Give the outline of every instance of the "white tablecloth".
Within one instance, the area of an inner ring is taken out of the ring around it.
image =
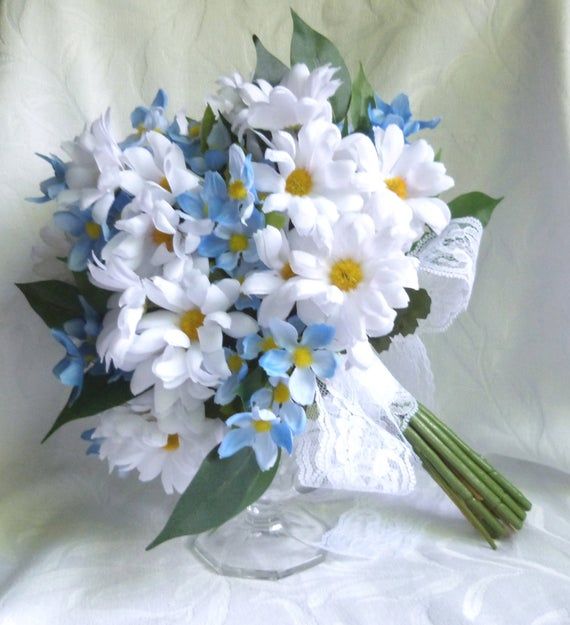
[[[506,197],[486,232],[471,308],[444,337],[430,337],[440,414],[525,488],[535,505],[525,530],[494,553],[483,544],[434,486],[423,487],[414,498],[375,500],[385,540],[375,561],[329,559],[317,568],[275,583],[218,577],[195,560],[182,541],[174,541],[146,554],[143,549],[165,520],[175,500],[162,494],[160,487],[108,476],[103,464],[86,457],[78,436],[85,424],[74,424],[41,447],[38,443],[64,401],[65,393],[48,372],[62,353],[11,283],[33,279],[29,251],[51,210],[23,202],[49,171],[32,153],[56,151],[61,140],[75,136],[85,122],[112,104],[117,130],[126,131],[129,111],[139,102],[149,102],[160,85],[170,93],[173,111],[184,106],[198,116],[203,98],[219,73],[253,68],[252,32],[285,60],[291,28],[287,3],[261,0],[137,0],[4,0],[0,5],[0,193],[4,216],[0,247],[0,393],[0,624],[5,625],[266,624],[311,624],[562,625],[570,622],[570,473],[568,282],[566,263],[570,186],[568,159],[569,6],[562,0],[431,0],[328,0],[291,3],[308,22],[334,39],[353,71],[361,59],[374,85],[386,99],[405,89],[419,118],[442,114],[445,122],[429,137],[442,151],[460,193],[475,188]]]

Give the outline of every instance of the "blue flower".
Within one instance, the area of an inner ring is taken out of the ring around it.
[[[48,156],[40,154],[36,154],[41,158],[48,162],[52,167],[54,172],[54,176],[40,183],[40,189],[43,195],[39,197],[33,197],[27,198],[27,200],[36,203],[44,203],[53,200],[58,196],[60,192],[67,188],[65,180],[65,173],[66,165],[57,156],[53,155]]]
[[[84,377],[84,369],[85,365],[83,355],[80,350],[70,336],[62,330],[58,329],[51,329],[52,336],[66,349],[66,356],[60,361],[56,365],[53,369],[53,373],[60,381],[63,385],[73,387],[69,402],[74,402],[80,394],[82,390]]]
[[[246,156],[242,148],[235,144],[232,144],[229,149],[229,168],[230,180],[228,184],[228,194],[231,200],[237,202],[240,216],[244,222],[251,216],[254,209],[254,202],[258,202],[258,198],[254,186],[254,179],[251,154]]]
[[[226,405],[231,403],[235,399],[240,384],[248,372],[248,366],[240,356],[235,352],[225,347],[226,361],[231,372],[230,377],[223,381],[216,391],[214,398],[215,402],[220,405]]]
[[[268,351],[260,359],[260,364],[269,376],[285,376],[292,367],[293,369],[290,377],[289,388],[293,400],[302,405],[308,405],[313,402],[316,390],[316,375],[320,378],[331,378],[334,374],[337,363],[335,356],[330,350],[324,348],[331,343],[334,337],[334,327],[323,324],[316,324],[307,327],[304,332],[300,341],[295,327],[291,324],[281,320],[275,319],[270,324],[270,330],[279,348]]]
[[[259,356],[260,352],[266,352],[273,349],[277,349],[278,346],[268,328],[263,328],[261,335],[257,333],[248,335],[238,340],[237,347],[239,355],[246,360],[250,360],[255,359]]]
[[[81,439],[90,443],[86,451],[86,455],[99,455],[100,451],[101,444],[104,439],[94,437],[93,435],[97,428],[93,428],[83,432],[81,435]]]
[[[247,262],[252,263],[258,260],[256,245],[251,235],[264,226],[264,216],[259,210],[255,209],[245,224],[238,220],[232,225],[218,224],[211,235],[204,236],[198,248],[199,254],[216,260],[216,266],[228,272],[233,271],[242,257]]]
[[[67,259],[68,267],[75,272],[80,272],[86,270],[88,261],[94,252],[98,257],[106,241],[102,227],[93,220],[91,209],[82,210],[74,205],[68,210],[54,212],[53,218],[55,225],[74,240]]]
[[[131,135],[123,142],[120,145],[122,149],[140,143],[146,131],[156,131],[162,133],[166,133],[169,123],[165,115],[165,110],[168,104],[168,96],[164,90],[159,89],[154,99],[149,107],[141,106],[136,107],[132,112],[130,117],[132,126],[137,132]]]
[[[244,412],[235,414],[226,421],[226,425],[233,428],[226,435],[219,446],[218,451],[220,458],[227,458],[245,447],[252,447],[260,469],[264,471],[270,469],[276,462],[279,447],[285,449],[288,453],[292,453],[293,439],[292,431],[288,424],[283,421],[269,410],[253,406],[251,412]]]
[[[370,105],[368,111],[369,118],[372,125],[385,129],[391,124],[396,124],[401,128],[405,137],[406,137],[425,128],[434,129],[442,119],[439,117],[422,121],[413,119],[410,108],[408,98],[405,94],[401,93],[394,98],[390,104],[383,101],[379,96],[375,96],[375,107]]]
[[[250,399],[251,405],[256,405],[262,409],[269,409],[289,425],[294,436],[298,435],[304,431],[306,424],[306,415],[305,410],[291,399],[291,394],[289,388],[289,378],[273,376],[269,378],[270,389],[266,387],[253,393]]]
[[[222,176],[216,172],[206,172],[202,190],[198,192],[187,192],[178,196],[177,199],[178,204],[183,211],[196,219],[213,218],[226,213],[226,206],[230,204],[226,185]],[[231,223],[235,222],[235,218],[229,222]],[[230,209],[234,207],[230,205]]]
[[[95,346],[95,341],[101,330],[101,320],[99,315],[82,296],[78,296],[84,313],[83,317],[70,320],[63,324],[63,329],[51,329],[52,336],[66,349],[66,356],[54,367],[53,372],[63,385],[74,387],[70,397],[71,402],[75,401],[82,391],[85,372],[87,371],[93,375],[101,375],[105,373],[104,365],[98,357]]]

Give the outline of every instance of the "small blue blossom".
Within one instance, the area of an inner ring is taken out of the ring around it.
[[[97,438],[93,436],[97,428],[93,428],[83,432],[81,435],[81,439],[90,443],[86,451],[86,455],[99,455],[100,451],[101,444],[104,439],[102,438]]]
[[[162,133],[166,133],[169,123],[165,115],[165,110],[168,104],[168,98],[165,90],[159,89],[154,99],[149,107],[141,106],[136,107],[132,112],[130,117],[132,126],[137,132],[129,136],[125,141],[120,144],[123,149],[140,143],[144,139],[144,134],[148,131],[154,131]]]
[[[217,267],[228,272],[233,271],[241,259],[249,263],[257,262],[258,258],[256,246],[252,236],[257,231],[264,226],[264,216],[259,210],[255,209],[245,225],[239,220],[232,225],[219,224],[215,226],[213,233],[202,238],[198,251],[200,255],[215,259]]]
[[[227,363],[231,373],[230,377],[223,381],[216,391],[214,398],[215,402],[220,405],[226,405],[231,403],[235,399],[240,384],[247,374],[249,369],[246,362],[234,351],[224,348]]]
[[[71,337],[62,330],[58,329],[52,329],[51,332],[56,341],[60,343],[66,350],[66,356],[54,366],[53,372],[63,385],[73,387],[69,402],[74,402],[81,393],[83,387],[84,373],[84,360],[83,355]]]
[[[193,217],[194,219],[215,218],[234,208],[228,197],[226,185],[221,175],[216,172],[206,172],[203,187],[200,192],[187,192],[177,197],[178,204],[183,211]],[[235,218],[229,222],[231,223],[235,222]]]
[[[70,320],[64,323],[62,329],[55,328],[51,330],[53,337],[66,349],[66,356],[54,367],[53,372],[63,385],[74,387],[69,401],[74,402],[83,390],[84,375],[86,371],[93,375],[101,375],[105,373],[104,365],[98,357],[95,346],[95,341],[101,330],[101,320],[99,315],[82,296],[78,296],[84,312],[83,317]]]
[[[243,448],[252,446],[259,468],[264,471],[270,469],[276,462],[279,448],[285,449],[288,453],[292,453],[293,439],[291,428],[271,411],[266,409],[261,409],[254,405],[251,412],[244,412],[235,414],[226,421],[226,425],[232,428],[226,435],[219,446],[218,451],[220,458],[227,458]]]
[[[248,335],[237,341],[237,349],[240,356],[246,360],[252,360],[258,358],[260,353],[279,348],[268,328],[261,329],[262,335],[256,333]]]
[[[53,200],[58,196],[60,192],[67,188],[65,180],[65,175],[66,165],[57,156],[53,155],[48,156],[40,154],[36,155],[48,162],[52,167],[54,172],[54,176],[40,183],[40,189],[43,195],[39,197],[33,197],[27,198],[28,201],[36,203],[44,203]]]
[[[391,124],[396,124],[401,128],[405,137],[417,132],[425,128],[434,129],[442,119],[440,117],[436,117],[430,120],[413,120],[409,104],[409,99],[405,94],[401,93],[394,98],[390,104],[383,101],[379,96],[375,96],[375,106],[370,105],[368,111],[369,118],[372,125],[380,128],[385,129]]]
[[[241,218],[244,223],[252,215],[254,208],[254,203],[259,201],[254,186],[254,179],[251,154],[246,156],[242,148],[234,143],[229,150],[229,168],[230,180],[228,184],[228,194],[230,198],[238,203],[238,208]]]
[[[251,405],[256,405],[260,408],[270,410],[288,424],[292,432],[295,436],[303,432],[306,425],[306,415],[305,410],[291,399],[291,394],[289,388],[289,379],[285,377],[271,376],[268,381],[272,388],[263,388],[253,393],[250,399]]]
[[[316,377],[323,378],[329,378],[334,375],[337,363],[335,356],[329,349],[325,349],[332,341],[334,337],[334,327],[323,324],[315,324],[307,327],[303,333],[300,341],[295,327],[291,324],[275,318],[270,324],[270,330],[279,348],[265,353],[260,359],[260,364],[269,376],[284,376],[293,368],[289,383],[289,389],[293,400],[302,405],[310,405],[314,400],[316,389]]]
[[[93,254],[99,256],[106,241],[102,227],[93,220],[91,209],[82,210],[76,204],[68,210],[54,212],[53,218],[54,224],[74,240],[67,259],[68,267],[75,272],[80,272],[86,270],[88,261]]]

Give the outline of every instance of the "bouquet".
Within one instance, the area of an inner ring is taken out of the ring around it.
[[[97,424],[83,433],[88,454],[96,455],[122,474],[136,469],[143,482],[160,477],[166,493],[182,493],[170,519],[151,546],[178,536],[196,534],[219,526],[261,497],[274,478],[283,453],[298,458],[302,485],[396,492],[411,486],[398,483],[399,459],[415,456],[492,548],[495,540],[521,527],[531,503],[508,481],[396,381],[378,355],[395,349],[435,317],[443,330],[458,312],[439,290],[444,279],[459,287],[464,308],[472,285],[479,236],[499,201],[475,191],[446,202],[438,196],[455,185],[437,153],[416,132],[437,127],[440,119],[415,120],[403,93],[387,104],[374,92],[361,65],[354,81],[336,47],[294,14],[290,68],[270,54],[254,36],[258,62],[251,81],[236,73],[221,79],[200,120],[181,113],[167,118],[167,95],[160,89],[150,107],[138,106],[130,116],[134,132],[121,142],[113,136],[109,110],[63,147],[68,159],[44,155],[55,175],[41,183],[42,196],[33,201],[57,203],[52,222],[41,234],[47,246],[34,252],[47,280],[17,285],[66,353],[53,372],[72,393],[45,438],[71,421],[97,416]],[[323,433],[334,429],[334,452],[330,452]],[[372,463],[358,464],[365,453]]]

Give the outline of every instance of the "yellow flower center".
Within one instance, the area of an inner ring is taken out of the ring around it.
[[[189,128],[188,133],[189,137],[192,138],[197,138],[199,137],[201,132],[201,128],[200,124],[197,124]]]
[[[97,223],[93,222],[87,222],[85,225],[85,231],[88,237],[93,240],[98,240],[102,233],[102,229]]]
[[[151,234],[152,240],[157,247],[164,244],[169,252],[173,252],[173,235],[168,233],[163,232],[155,228]]]
[[[309,194],[313,187],[313,181],[309,172],[306,169],[300,168],[292,171],[287,178],[286,181],[285,191],[291,195],[300,196],[305,196]]]
[[[363,281],[363,273],[362,266],[355,260],[349,258],[337,261],[332,266],[330,272],[330,282],[341,290],[346,292],[354,290]]]
[[[169,434],[167,438],[167,443],[161,448],[169,452],[176,451],[180,446],[180,440],[178,434]]]
[[[282,404],[290,400],[290,393],[288,387],[282,383],[278,383],[276,387],[273,390],[273,401],[277,403]]]
[[[238,179],[230,183],[228,187],[228,193],[229,197],[233,200],[237,200],[241,201],[247,199],[247,190],[242,180]]]
[[[242,252],[246,250],[248,246],[248,239],[244,234],[232,234],[229,240],[229,248],[231,252],[236,253]]]
[[[243,364],[243,361],[239,355],[235,354],[231,354],[227,360],[230,371],[235,374],[235,373],[239,372]]]
[[[299,346],[294,350],[293,355],[293,362],[296,367],[302,368],[306,368],[310,366],[313,362],[312,352],[309,347],[303,346]]]
[[[252,425],[255,431],[259,433],[264,433],[270,431],[272,426],[270,421],[258,420],[253,420]]]
[[[203,324],[205,316],[199,309],[193,309],[186,312],[181,316],[179,324],[181,330],[187,335],[190,340],[198,341],[198,330]]]
[[[277,349],[278,347],[273,337],[271,336],[266,336],[262,341],[260,347],[261,351],[265,352],[273,349]]]
[[[285,280],[288,280],[295,276],[295,274],[292,269],[289,263],[286,263],[282,268],[280,272],[281,277]]]
[[[168,180],[165,176],[159,181],[158,185],[167,191],[167,192],[172,193],[172,189]]]
[[[408,196],[408,191],[406,181],[401,177],[397,176],[385,180],[384,182],[388,188],[402,199],[406,199]]]

